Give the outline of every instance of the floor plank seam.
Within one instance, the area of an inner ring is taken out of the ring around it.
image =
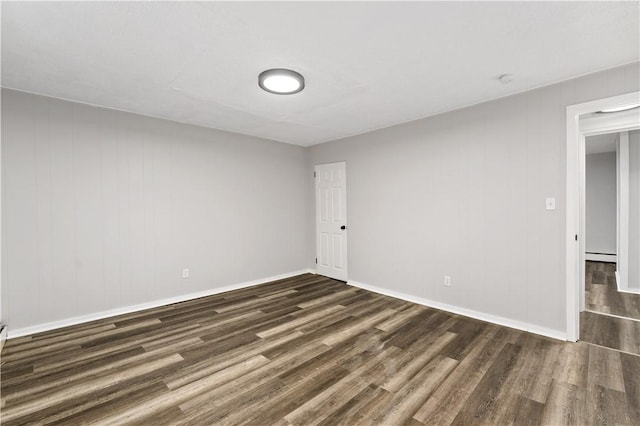
[[[614,318],[632,321],[635,322],[640,322],[640,319],[633,318],[607,313],[602,312],[589,309],[585,309],[585,312],[589,312],[595,314]]]
[[[640,358],[640,354],[626,351],[598,344],[586,341],[580,341],[585,344],[592,346],[617,352]]]

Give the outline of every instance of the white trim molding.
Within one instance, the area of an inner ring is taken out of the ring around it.
[[[380,294],[437,309],[483,321],[536,334],[560,340],[566,340],[566,333],[560,330],[551,329],[527,323],[485,313],[423,298],[354,281],[350,280],[346,284]]]
[[[599,114],[587,117],[580,120],[580,132],[586,136],[591,136],[604,134],[624,132],[637,129],[638,125],[638,115],[639,113],[637,109],[633,109],[628,111],[620,112],[613,114]]]
[[[566,110],[566,129],[567,133],[566,146],[566,209],[565,238],[566,260],[565,264],[566,286],[566,336],[568,341],[577,341],[579,337],[579,316],[584,283],[583,273],[585,264],[584,241],[584,221],[581,217],[581,203],[584,199],[580,189],[584,187],[584,151],[585,136],[630,130],[638,127],[637,110],[623,115],[625,119],[613,125],[607,125],[601,117],[596,117],[592,120],[585,120],[585,129],[581,129],[580,116],[596,112],[605,109],[633,105],[640,101],[640,92],[633,92],[627,94],[569,106]],[[628,118],[635,115],[635,124]]]
[[[616,263],[617,259],[617,256],[613,254],[603,254],[589,253],[585,253],[585,260],[590,261],[596,261],[603,262]]]
[[[8,338],[10,339],[83,323],[135,312],[199,298],[218,294],[288,278],[307,273],[316,273],[310,269],[296,271],[259,279],[240,283],[199,292],[187,294],[140,304],[123,307],[86,315],[74,317],[58,321],[50,322],[8,331]]]
[[[630,197],[629,186],[630,170],[629,141],[628,132],[621,132],[618,138],[616,155],[617,165],[616,169],[618,187],[617,190],[617,245],[618,243],[617,252],[618,255],[617,270],[619,274],[618,288],[622,289],[626,288],[628,282],[629,260],[629,231],[630,227],[629,214]]]

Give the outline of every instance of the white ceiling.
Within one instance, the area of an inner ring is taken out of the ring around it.
[[[6,87],[306,146],[385,127],[526,90],[639,59],[639,2],[300,2],[294,3],[98,2],[2,2],[2,85]],[[271,95],[258,89],[257,74],[271,67],[289,67],[304,74],[307,86],[303,92],[289,96]],[[498,75],[511,72],[516,79],[508,86],[497,82]]]

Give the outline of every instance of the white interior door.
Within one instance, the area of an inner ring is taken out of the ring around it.
[[[326,276],[343,281],[347,281],[347,225],[346,220],[347,216],[346,195],[346,166],[345,162],[339,162],[315,166],[316,204],[316,251],[317,273]]]

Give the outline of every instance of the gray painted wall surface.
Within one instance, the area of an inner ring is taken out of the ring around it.
[[[633,131],[629,133],[629,232],[628,281],[628,288],[637,290],[640,289],[640,131]]]
[[[585,251],[589,253],[616,254],[617,238],[616,234],[617,218],[617,195],[616,152],[607,152],[587,155],[585,171],[586,178],[585,211],[586,228]],[[585,142],[589,144],[589,137]]]
[[[3,281],[13,329],[204,290],[315,266],[313,164],[347,160],[350,279],[554,330],[565,330],[564,238],[566,106],[639,90],[637,63],[503,99],[307,149],[239,135],[3,90],[3,251]],[[557,211],[544,211],[544,197],[556,196]],[[452,288],[442,286],[443,274],[452,275]],[[179,278],[183,266],[191,269],[190,280]]]
[[[311,147],[310,165],[338,161],[347,162],[349,247],[349,279],[423,298],[564,332],[566,328],[565,241],[566,142],[566,106],[636,91],[640,84],[638,62],[503,99],[369,133]],[[557,210],[545,211],[545,197],[556,197]],[[452,287],[443,287],[444,274],[452,276]],[[315,235],[312,226],[308,235]]]
[[[7,293],[6,282],[4,278],[3,264],[4,264],[5,247],[3,235],[4,224],[2,220],[2,213],[3,209],[1,192],[4,192],[4,181],[2,178],[3,173],[2,164],[2,120],[0,119],[0,323],[7,325],[7,314],[8,310],[7,303],[7,299],[4,295]],[[0,118],[2,113],[2,105],[3,101],[2,96],[2,90],[0,90]]]
[[[234,134],[11,91],[2,90],[2,119],[4,284],[10,330],[249,281],[306,268],[309,256],[306,231],[310,216],[306,196],[308,178],[307,155],[305,148]],[[181,279],[181,268],[190,268],[190,279]]]

